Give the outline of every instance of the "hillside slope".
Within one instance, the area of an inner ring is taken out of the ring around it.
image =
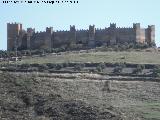
[[[81,100],[70,98],[72,97],[65,97],[62,95],[66,93],[61,92],[61,94],[57,92],[58,87],[54,82],[46,80],[35,78],[35,76],[30,75],[30,78],[28,75],[22,76],[24,75],[13,75],[5,73],[5,74],[1,73],[0,76],[0,119],[3,120],[104,120],[121,120],[121,118],[119,114],[108,109],[102,110],[101,107],[95,106],[94,104],[90,104]],[[67,84],[66,87],[68,86]],[[59,88],[62,89],[64,88]]]
[[[122,81],[114,80],[110,81],[101,79],[99,80],[99,74],[88,74],[84,73],[74,74],[60,74],[56,75],[53,73],[48,75],[37,73],[0,73],[0,119],[11,120],[11,119],[20,120],[84,120],[145,120],[156,120],[160,119],[160,82],[142,81]]]

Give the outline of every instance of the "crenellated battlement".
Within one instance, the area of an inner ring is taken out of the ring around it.
[[[76,25],[70,25],[70,31],[76,31],[75,26]]]
[[[133,23],[133,28],[136,29],[140,29],[140,23]]]
[[[35,28],[27,28],[27,33],[35,33]]]
[[[22,24],[17,22],[12,22],[10,23],[6,23],[9,25],[13,25]]]
[[[110,23],[110,28],[116,28],[116,23]]]
[[[53,27],[46,27],[46,33],[52,34],[53,32]]]
[[[148,25],[148,29],[153,30],[155,30],[155,25]]]

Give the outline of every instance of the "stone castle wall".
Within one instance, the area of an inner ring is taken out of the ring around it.
[[[147,27],[149,28],[142,28],[140,27],[140,23],[133,24],[133,27],[129,28],[122,28],[116,27],[116,24],[109,24],[111,25],[107,28],[101,29],[96,29],[94,25],[89,25],[89,29],[83,30],[76,30],[75,26],[70,26],[70,30],[66,31],[54,31],[53,27],[48,28],[47,26],[46,31],[40,32],[35,32],[35,29],[29,28],[26,31],[22,29],[22,24],[15,23],[13,24],[9,24],[8,22],[7,27],[7,49],[9,50],[13,50],[16,46],[14,41],[18,41],[17,46],[22,49],[47,49],[60,47],[64,45],[75,44],[82,44],[85,46],[91,47],[95,47],[97,45],[111,45],[121,43],[119,44],[130,43],[142,43],[149,44],[153,42],[155,42],[155,26],[153,25]],[[16,37],[18,37],[18,40],[16,40]]]

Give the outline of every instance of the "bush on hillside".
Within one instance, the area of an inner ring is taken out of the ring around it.
[[[85,66],[86,65],[82,63],[78,63],[80,64],[76,64],[74,67],[74,70],[79,71],[81,71]]]
[[[145,69],[145,65],[137,65],[137,69],[136,67],[133,71],[133,74],[138,74],[142,73],[143,69]]]
[[[106,67],[105,63],[99,63],[97,67],[96,68],[97,71],[99,72],[103,72],[103,71]]]
[[[152,74],[155,78],[156,77],[160,77],[160,66],[157,66],[153,69]]]

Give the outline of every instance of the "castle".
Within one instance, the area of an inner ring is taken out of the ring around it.
[[[140,27],[140,23],[134,23],[132,28],[124,28],[116,27],[116,24],[112,24],[107,28],[101,29],[97,29],[96,30],[95,25],[91,25],[90,24],[89,29],[83,30],[77,30],[74,25],[70,26],[70,30],[66,31],[54,31],[53,27],[48,27],[47,26],[46,31],[40,32],[35,32],[35,29],[31,28],[27,28],[27,30],[23,30],[22,25],[23,24],[17,23],[7,23],[7,50],[10,51],[15,50],[15,48],[22,50],[44,49],[48,49],[60,47],[64,45],[73,44],[81,44],[84,46],[90,47],[94,47],[98,44],[99,45],[112,45],[120,43],[120,44],[129,43],[141,43],[148,44],[155,43],[155,25],[149,25],[148,28],[142,28]]]

